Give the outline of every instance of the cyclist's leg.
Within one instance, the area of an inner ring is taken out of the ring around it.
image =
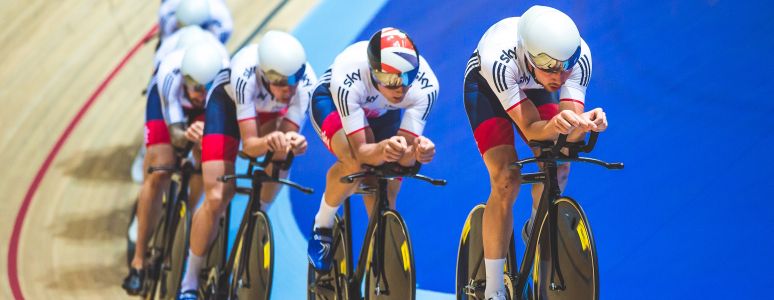
[[[163,193],[167,190],[170,180],[170,173],[166,172],[155,172],[147,174],[144,181],[138,197],[137,215],[138,219],[138,232],[135,255],[131,264],[133,268],[141,269],[143,265],[146,247],[155,226],[158,222],[162,212],[161,206]],[[146,156],[147,165],[152,166],[170,166],[174,164],[174,153],[171,144],[157,144],[155,145],[149,145]]]
[[[508,116],[484,79],[476,72],[470,72],[465,80],[464,91],[464,103],[474,136],[490,177],[491,189],[482,221],[482,234],[487,284],[485,294],[487,298],[499,293],[504,293],[503,271],[513,225],[512,207],[520,187],[520,174],[518,170],[511,170],[508,165],[517,159],[514,143],[513,123]]]
[[[329,169],[326,175],[326,188],[323,196],[325,204],[332,208],[338,208],[345,199],[350,196],[356,191],[359,181],[351,184],[341,183],[340,178],[349,174],[357,172],[361,170],[360,164],[357,161],[350,147],[345,133],[343,129],[339,128],[331,137],[329,146],[332,153],[336,156],[337,160]],[[330,211],[322,217],[325,225],[332,225],[335,217],[335,211]],[[334,113],[329,116],[331,118],[339,118],[338,113]],[[366,136],[370,136],[370,128],[365,128]],[[322,225],[317,222],[319,218],[316,217],[316,225]]]
[[[166,172],[154,172],[145,176],[138,198],[137,212],[138,222],[138,235],[135,254],[131,264],[132,268],[141,269],[143,265],[146,247],[155,225],[161,215],[161,198],[163,193],[169,185],[170,174]],[[171,166],[174,162],[174,152],[170,142],[167,126],[163,118],[160,98],[155,83],[149,90],[146,106],[146,145],[145,170],[150,166]]]
[[[337,157],[337,161],[330,167],[326,175],[326,187],[322,197],[318,211],[315,216],[313,233],[309,241],[307,250],[310,263],[318,270],[325,271],[330,269],[331,253],[330,249],[333,239],[332,228],[334,224],[337,210],[345,198],[353,194],[360,181],[350,184],[340,183],[339,178],[348,174],[359,171],[360,167],[351,150],[342,126],[341,120],[331,97],[328,84],[321,84],[316,89],[311,100],[310,117],[314,128],[323,142],[332,153]]]
[[[143,266],[148,242],[161,215],[161,198],[164,191],[168,188],[170,176],[169,172],[155,172],[145,176],[138,198],[137,208],[138,230],[134,256],[131,261],[129,273],[121,286],[130,294],[135,295],[141,291],[144,279]],[[171,146],[166,124],[163,118],[160,99],[156,85],[152,84],[149,90],[146,106],[146,138],[145,142],[147,150],[144,163],[146,171],[148,166],[168,166],[174,164],[174,153]]]
[[[239,143],[239,132],[236,117],[236,107],[224,90],[225,83],[216,87],[212,93],[206,109],[206,120],[202,145],[202,165],[205,199],[201,206],[195,211],[192,222],[188,263],[188,267],[181,286],[181,292],[197,289],[198,281],[198,276],[208,248],[216,236],[217,232],[217,222],[223,215],[229,202],[234,194],[235,187],[233,181],[228,183],[219,182],[217,178],[222,175],[234,173],[234,164]]]
[[[330,93],[328,84],[321,84],[315,89],[310,106],[310,118],[314,128],[320,138],[330,151],[336,156],[337,160],[329,169],[326,175],[326,186],[320,208],[315,218],[315,227],[331,228],[335,217],[336,210],[345,199],[353,194],[359,182],[349,184],[341,183],[339,179],[343,176],[360,170],[360,166],[357,162],[345,134],[340,117],[337,111]],[[370,128],[366,128],[366,136],[370,134]]]

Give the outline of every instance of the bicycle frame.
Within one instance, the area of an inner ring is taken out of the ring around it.
[[[538,240],[538,236],[535,232],[536,225],[545,223],[548,227],[551,241],[550,249],[552,260],[552,266],[551,270],[552,274],[557,273],[561,282],[557,285],[552,281],[551,286],[552,290],[559,289],[564,289],[563,281],[556,257],[556,230],[555,226],[556,210],[551,204],[553,201],[561,196],[557,178],[557,165],[555,161],[545,162],[542,171],[547,173],[540,177],[544,177],[542,181],[530,181],[522,183],[543,183],[544,187],[532,227],[532,234],[529,235],[526,248],[523,257],[521,265],[519,266],[516,283],[514,286],[514,291],[522,291],[527,283],[527,279],[534,263],[534,258],[537,247]],[[548,211],[550,205],[552,209]],[[515,267],[510,270],[516,270]]]
[[[351,274],[347,279],[348,291],[356,291],[357,300],[362,298],[360,287],[365,275],[365,268],[367,264],[368,252],[372,237],[371,233],[375,227],[378,229],[374,243],[375,251],[372,257],[374,261],[374,269],[377,273],[377,280],[381,279],[383,253],[384,231],[383,218],[381,218],[382,213],[389,210],[387,194],[388,179],[378,179],[376,195],[376,204],[370,215],[365,237],[359,254],[357,266],[355,273],[352,273],[352,266],[347,263],[347,274]],[[350,198],[347,198],[344,203],[344,217],[339,223],[345,232],[346,245],[350,247],[347,252],[349,262],[353,261],[352,246],[352,239]],[[331,249],[336,249],[337,245],[332,245]],[[389,284],[385,282],[387,289],[389,289]]]
[[[240,175],[229,175],[221,176],[218,180],[224,182],[229,180],[244,179],[251,179],[251,188],[244,188],[236,187],[234,192],[248,195],[248,203],[244,213],[236,236],[237,238],[245,234],[249,237],[251,237],[255,228],[255,219],[251,217],[260,211],[260,198],[262,187],[264,182],[274,182],[291,186],[300,190],[306,193],[313,193],[312,189],[303,187],[288,180],[279,178],[279,174],[280,170],[288,170],[294,156],[291,152],[284,161],[272,161],[272,152],[267,153],[262,162],[258,162],[240,151],[239,156],[248,160],[247,173]],[[240,265],[234,278],[241,278],[245,271],[245,267],[249,265],[249,251],[243,251],[250,248],[252,243],[252,238],[248,238],[239,245],[234,245],[226,260],[221,262],[222,267],[219,276],[218,285],[219,293],[222,294],[227,291],[225,279],[229,278],[231,274],[231,269],[237,258],[236,256],[239,252],[239,262],[245,262]],[[268,174],[265,169],[269,164],[273,164],[272,175]],[[224,225],[220,234],[224,234],[225,239],[228,232],[228,226]],[[244,286],[249,287],[250,283],[249,272]],[[228,242],[224,243],[223,254],[227,250]],[[227,216],[230,214],[231,206],[230,202],[227,211]],[[240,247],[240,251],[236,251],[235,247]],[[229,299],[235,295],[228,295]]]
[[[592,152],[598,137],[598,132],[593,132],[590,136],[588,142],[567,143],[565,135],[560,135],[556,143],[550,142],[529,142],[530,146],[541,148],[539,156],[518,161],[511,166],[521,169],[525,163],[540,162],[544,165],[539,172],[521,174],[522,184],[537,183],[542,183],[544,187],[529,237],[522,261],[519,267],[512,293],[519,296],[526,286],[529,274],[534,265],[534,259],[539,237],[535,229],[542,224],[546,224],[545,228],[549,231],[551,263],[551,282],[549,286],[551,290],[565,290],[564,280],[557,258],[557,249],[556,206],[552,205],[555,200],[561,197],[561,192],[558,182],[557,169],[559,161],[576,161],[594,163],[610,169],[623,169],[623,163],[607,163],[593,158],[578,157],[578,152]],[[569,150],[569,156],[563,156],[559,150],[565,147]],[[514,258],[510,270],[516,270],[516,263]],[[559,281],[554,281],[555,276]]]
[[[189,161],[184,161],[184,157],[186,157],[194,145],[190,142],[182,149],[175,150],[175,163],[171,166],[160,166],[156,167],[152,166],[148,168],[147,173],[158,172],[168,172],[172,173],[172,177],[169,188],[167,192],[166,203],[164,207],[164,217],[163,219],[165,223],[163,235],[165,240],[160,255],[160,263],[157,276],[161,276],[161,271],[170,267],[171,261],[170,251],[175,241],[173,237],[177,229],[178,222],[181,222],[181,217],[177,215],[176,206],[181,201],[187,201],[189,196],[188,191],[191,176],[196,172],[193,166]],[[153,289],[160,282],[154,282],[151,287]],[[170,292],[164,290],[163,294]],[[157,223],[157,227],[162,225]],[[157,277],[157,281],[162,277]]]
[[[355,179],[366,177],[376,177],[377,181],[376,192],[376,204],[370,215],[365,237],[360,251],[356,270],[352,274],[352,266],[347,263],[347,289],[349,293],[355,293],[358,299],[363,298],[359,287],[365,277],[369,246],[374,238],[374,247],[371,259],[373,260],[376,282],[382,282],[384,253],[385,227],[382,216],[384,212],[390,211],[388,199],[388,181],[401,177],[408,177],[423,180],[435,185],[445,185],[447,181],[434,179],[418,174],[420,164],[410,167],[405,167],[395,164],[382,165],[383,169],[376,171],[378,167],[365,166],[371,170],[346,176],[341,179],[344,183],[353,183]],[[346,198],[344,205],[344,219],[339,221],[338,229],[345,231],[345,239],[348,246],[347,257],[348,261],[353,262],[352,252],[351,219],[350,198]],[[389,283],[384,280],[385,291],[389,292]],[[369,234],[374,231],[375,226],[377,230],[375,235]],[[338,245],[334,244],[331,248],[336,250]]]

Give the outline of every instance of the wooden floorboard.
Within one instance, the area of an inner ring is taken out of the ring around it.
[[[149,77],[154,40],[140,50],[115,77],[76,127],[55,158],[32,199],[22,230],[18,251],[18,278],[25,298],[90,299],[121,298],[125,295],[118,285],[126,271],[124,266],[125,228],[138,188],[129,177],[130,162],[142,140],[145,100],[140,94]],[[0,113],[0,189],[7,195],[0,203],[0,276],[0,299],[12,298],[7,273],[8,243],[21,203],[36,173],[59,137],[90,95],[130,49],[156,22],[158,1],[98,0],[28,1],[7,0],[0,2],[0,16],[5,21],[0,31],[0,97],[4,106]],[[228,0],[235,22],[235,30],[227,46],[231,52],[240,44],[280,1]],[[266,28],[291,29],[317,2],[312,0],[290,1],[272,20]]]

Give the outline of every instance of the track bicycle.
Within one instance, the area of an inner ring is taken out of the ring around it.
[[[226,260],[228,228],[228,222],[232,205],[230,203],[225,218],[221,219],[218,237],[211,247],[202,272],[206,278],[199,292],[201,299],[266,299],[270,298],[274,263],[274,244],[271,224],[267,214],[260,209],[260,196],[263,183],[277,183],[289,186],[308,194],[312,194],[313,190],[286,179],[280,178],[279,174],[280,170],[288,170],[293,160],[294,156],[291,151],[284,160],[272,160],[273,152],[268,152],[262,161],[240,152],[239,157],[248,160],[247,172],[243,174],[224,175],[217,179],[222,182],[234,181],[238,179],[247,179],[251,181],[251,187],[236,187],[235,193],[248,195],[248,203],[243,216],[231,251]],[[271,175],[266,170],[269,164],[273,165]]]
[[[175,149],[176,163],[171,166],[150,166],[147,171],[149,174],[155,172],[168,172],[172,175],[168,191],[163,198],[163,214],[148,243],[148,248],[146,252],[146,277],[144,283],[143,294],[145,299],[175,299],[182,280],[183,268],[187,253],[191,221],[191,213],[188,206],[189,190],[189,184],[191,176],[202,171],[196,169],[191,161],[185,158],[193,147],[193,143],[189,143],[184,149]]]
[[[599,279],[596,248],[589,222],[581,206],[572,198],[561,195],[557,177],[557,165],[562,162],[582,162],[594,164],[610,169],[623,169],[623,163],[609,163],[593,158],[579,157],[579,153],[592,151],[598,138],[598,132],[591,132],[588,141],[566,142],[567,135],[560,135],[556,143],[552,141],[530,141],[528,146],[539,149],[538,156],[517,161],[512,164],[510,168],[519,169],[529,163],[543,163],[541,170],[534,173],[521,173],[521,184],[543,184],[543,191],[531,230],[527,231],[526,246],[521,265],[517,265],[514,239],[512,233],[504,267],[506,292],[507,299],[599,299]],[[482,221],[485,204],[479,204],[471,210],[463,227],[458,251],[456,289],[457,299],[484,299],[485,280],[485,269],[483,262]],[[560,151],[567,147],[567,156]]]
[[[344,218],[337,217],[333,228],[332,257],[332,266],[330,272],[318,272],[310,263],[308,269],[308,300],[337,299],[363,299],[361,285],[365,279],[365,299],[416,299],[416,283],[413,253],[406,224],[398,212],[389,208],[387,187],[388,181],[403,178],[414,178],[439,186],[446,185],[446,180],[434,179],[418,173],[420,164],[410,167],[403,167],[396,163],[387,163],[377,167],[364,165],[364,171],[341,177],[341,183],[352,183],[361,178],[371,178],[377,181],[376,187],[364,187],[359,193],[376,194],[376,203],[370,216],[365,238],[360,251],[357,267],[353,273],[352,234],[350,210],[350,198],[346,199],[343,206]]]

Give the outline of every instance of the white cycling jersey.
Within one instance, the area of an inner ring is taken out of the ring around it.
[[[257,117],[257,113],[264,113],[279,112],[287,108],[284,118],[300,128],[304,123],[314,87],[317,81],[316,73],[307,61],[304,75],[299,83],[295,94],[287,104],[278,101],[271,93],[269,89],[269,83],[259,66],[258,44],[251,44],[238,51],[234,56],[231,63],[230,86],[226,91],[235,103],[237,111],[237,119],[241,121]],[[257,81],[255,75],[260,76]]]
[[[474,56],[469,60],[465,75],[479,67],[479,72],[486,80],[490,88],[497,96],[504,109],[508,111],[527,98],[524,89],[543,89],[542,85],[538,83],[526,68],[525,53],[518,45],[518,24],[520,17],[512,17],[501,20],[489,28],[480,40]],[[579,60],[573,68],[569,77],[559,90],[560,101],[572,101],[584,104],[586,91],[592,71],[592,63],[591,54],[587,44],[581,38],[581,52]]]
[[[162,105],[162,110],[166,124],[170,124],[180,123],[186,121],[185,115],[183,109],[192,109],[193,105],[187,97],[184,91],[184,79],[180,69],[186,49],[180,49],[173,52],[164,57],[159,66],[158,72],[153,78],[151,82],[151,86],[156,83]],[[228,68],[229,64],[227,55],[223,62],[222,68]],[[218,43],[217,45],[223,46]]]
[[[419,59],[420,63],[418,72],[415,79],[401,102],[396,104],[391,103],[378,91],[371,76],[367,53],[368,41],[361,41],[350,46],[337,56],[331,66],[330,72],[322,76],[320,84],[330,82],[330,92],[341,118],[343,127],[346,134],[354,133],[368,126],[367,118],[373,118],[381,116],[389,110],[404,109],[400,129],[416,136],[422,135],[428,115],[438,95],[439,85],[437,78],[425,59],[420,55]]]
[[[233,30],[233,20],[225,1],[221,0],[209,0],[211,20],[204,25],[203,29],[211,32],[221,43],[225,43],[230,36]],[[167,0],[162,2],[159,11],[159,28],[160,36],[162,40],[168,37],[178,29],[177,20],[175,16],[176,9],[181,0]]]

